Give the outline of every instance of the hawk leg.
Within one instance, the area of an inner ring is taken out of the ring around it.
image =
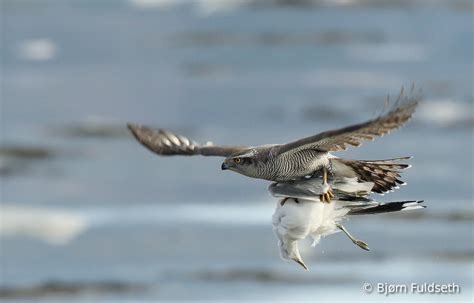
[[[324,203],[325,202],[330,203],[331,199],[334,198],[334,194],[332,190],[332,189],[327,182],[327,170],[325,166],[323,169],[323,192],[320,196],[320,201]]]
[[[367,243],[361,240],[355,238],[348,232],[344,226],[338,223],[336,223],[336,227],[338,228],[346,234],[354,244],[367,251],[371,251],[370,250]]]

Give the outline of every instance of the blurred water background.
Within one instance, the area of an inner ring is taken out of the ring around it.
[[[468,0],[409,1],[335,0],[264,1],[250,0],[215,1],[143,0],[117,1],[1,0],[1,130],[0,163],[1,200],[0,227],[0,301],[31,299],[42,301],[192,300],[379,301],[386,297],[362,292],[363,282],[408,283],[416,282],[459,283],[462,293],[448,296],[394,295],[390,301],[472,301],[474,252],[473,241],[473,32],[473,3]],[[338,155],[350,158],[377,159],[413,155],[413,167],[403,175],[409,185],[379,200],[424,199],[428,209],[408,213],[353,218],[346,223],[349,230],[369,244],[373,251],[366,253],[355,246],[341,233],[325,239],[315,248],[303,242],[302,254],[311,271],[305,273],[298,265],[280,260],[270,220],[276,201],[267,194],[268,183],[220,170],[221,158],[158,158],[137,144],[123,126],[130,121],[168,128],[202,142],[251,144],[279,143],[373,117],[383,109],[386,93],[396,96],[401,86],[413,82],[424,91],[425,100],[409,125],[384,138]]]

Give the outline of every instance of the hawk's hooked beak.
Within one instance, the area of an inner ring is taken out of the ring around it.
[[[224,161],[221,166],[221,170],[227,170],[231,167],[225,162],[227,161]]]

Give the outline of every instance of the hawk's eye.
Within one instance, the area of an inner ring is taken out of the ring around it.
[[[239,164],[240,164],[242,160],[240,159],[242,158],[235,158],[233,159],[234,163]]]

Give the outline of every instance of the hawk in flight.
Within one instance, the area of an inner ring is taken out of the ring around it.
[[[274,197],[281,198],[273,216],[274,231],[278,238],[281,256],[285,259],[293,260],[307,269],[298,251],[297,241],[311,236],[316,244],[321,237],[342,230],[353,243],[365,250],[370,250],[366,243],[353,237],[339,221],[346,216],[351,215],[374,214],[422,208],[421,201],[408,201],[381,203],[368,198],[372,192],[382,194],[393,190],[404,183],[400,178],[401,171],[411,166],[400,162],[411,157],[380,160],[353,160],[336,157],[331,153],[345,150],[350,146],[359,146],[363,140],[372,140],[376,137],[385,135],[410,120],[421,98],[421,94],[415,93],[413,85],[409,93],[405,95],[402,89],[396,101],[376,118],[362,123],[324,132],[284,144],[269,144],[257,146],[234,146],[207,144],[201,145],[187,138],[163,129],[155,129],[134,124],[128,124],[129,129],[137,140],[154,153],[167,156],[176,155],[196,155],[225,157],[220,169],[233,171],[249,177],[272,181],[269,190]]]
[[[361,123],[338,129],[327,131],[284,144],[268,144],[257,146],[234,146],[207,144],[201,145],[187,138],[163,129],[156,129],[129,123],[128,127],[138,141],[154,153],[161,155],[186,155],[219,156],[225,158],[221,166],[221,170],[230,170],[249,177],[262,179],[274,182],[288,182],[302,179],[321,178],[324,186],[319,199],[323,202],[330,202],[334,195],[328,183],[329,178],[339,177],[356,178],[361,182],[373,182],[372,192],[383,194],[392,190],[405,183],[400,178],[400,171],[411,166],[398,161],[409,159],[409,157],[384,160],[352,160],[336,157],[330,153],[345,150],[350,146],[359,146],[363,140],[371,140],[401,126],[409,120],[414,112],[420,99],[420,94],[413,94],[413,86],[408,96],[404,95],[402,89],[396,101],[385,113],[374,119]]]

